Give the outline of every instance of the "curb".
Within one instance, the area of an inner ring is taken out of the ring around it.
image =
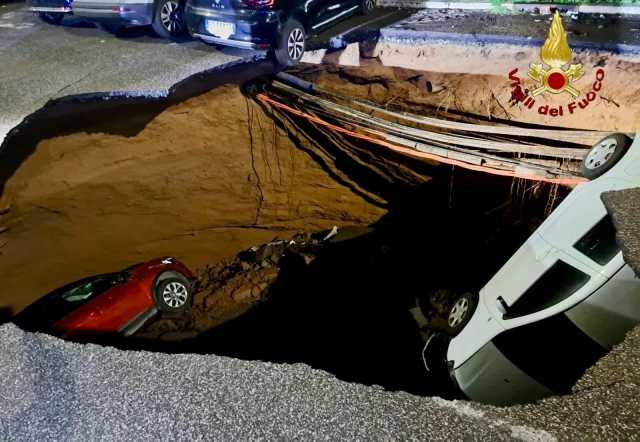
[[[406,29],[382,28],[380,31],[380,42],[392,42],[404,44],[410,44],[432,42],[436,41],[453,44],[472,45],[480,46],[485,45],[499,44],[523,46],[532,46],[541,47],[544,43],[544,39],[505,35],[481,34],[469,34],[449,32],[425,31],[418,31]],[[640,45],[635,45],[608,43],[580,42],[572,42],[571,47],[575,50],[588,50],[603,51],[621,55],[640,55]]]

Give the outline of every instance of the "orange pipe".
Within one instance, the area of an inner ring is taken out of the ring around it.
[[[502,170],[484,166],[476,165],[457,160],[415,150],[390,143],[386,141],[377,139],[334,125],[319,118],[290,107],[284,104],[274,100],[261,93],[257,95],[258,100],[289,112],[304,118],[310,121],[329,128],[335,131],[385,147],[393,151],[406,155],[436,161],[442,163],[461,167],[470,170],[488,173],[496,175],[551,183],[569,186],[573,186],[587,181],[584,177],[563,178],[549,178],[532,175],[525,175],[510,171]]]

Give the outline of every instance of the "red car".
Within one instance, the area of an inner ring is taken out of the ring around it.
[[[26,329],[48,332],[68,338],[85,336],[110,335],[118,333],[129,335],[135,332],[149,319],[159,312],[182,313],[190,308],[196,280],[191,271],[183,264],[171,257],[167,257],[132,266],[119,272],[94,276],[69,284],[50,293],[18,314],[13,322]]]

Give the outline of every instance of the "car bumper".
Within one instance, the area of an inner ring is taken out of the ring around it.
[[[71,13],[72,9],[70,1],[58,0],[28,0],[26,3],[26,8],[28,11],[35,12],[64,13]]]
[[[67,6],[61,7],[38,6],[29,6],[28,5],[27,10],[31,12],[38,12],[61,13],[70,13],[72,12],[72,8]]]
[[[448,361],[450,375],[453,381],[467,397],[475,401],[496,405],[506,405],[529,402],[552,395],[552,391],[529,376],[511,362],[499,351],[493,343],[489,342],[482,347],[478,352],[456,369],[453,369],[454,361]],[[548,363],[546,360],[540,363]]]
[[[247,49],[267,50],[273,47],[280,29],[280,11],[239,11],[234,13],[222,12],[218,10],[188,5],[186,9],[186,19],[188,28],[191,35],[208,43]],[[212,20],[235,23],[235,32],[227,38],[214,35],[206,30],[206,20]]]
[[[112,22],[123,23],[133,25],[148,25],[152,23],[153,18],[154,8],[152,3],[122,3],[118,2],[108,3],[99,3],[75,1],[73,5],[73,11],[74,15],[96,21]]]

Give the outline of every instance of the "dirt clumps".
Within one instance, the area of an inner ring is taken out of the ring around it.
[[[299,233],[287,240],[277,239],[262,245],[252,247],[239,253],[234,259],[207,266],[199,273],[197,289],[191,310],[188,314],[178,317],[164,317],[152,322],[136,334],[136,338],[171,342],[193,338],[240,316],[254,306],[268,300],[270,289],[277,280],[282,269],[290,265],[305,266],[311,263],[315,257],[317,249],[323,244],[319,240],[323,235]]]

